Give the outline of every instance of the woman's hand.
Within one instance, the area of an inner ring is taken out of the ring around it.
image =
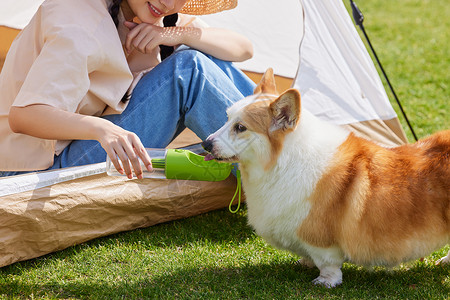
[[[44,139],[57,140],[97,140],[105,150],[119,173],[126,174],[128,178],[132,179],[132,168],[138,178],[143,178],[142,170],[138,158],[140,158],[148,170],[152,171],[151,161],[149,156],[137,135],[131,132],[127,131],[107,120],[99,117],[82,115],[65,111],[51,106],[39,104],[22,107],[11,107],[9,115],[9,123],[12,131]],[[123,168],[120,166],[118,158],[121,160]]]
[[[143,171],[140,164],[139,159],[140,158],[148,171],[152,172],[152,167],[150,158],[148,154],[137,135],[132,132],[127,131],[112,123],[106,124],[97,129],[97,139],[106,152],[117,171],[121,174],[126,174],[128,178],[132,179],[132,168],[137,178],[143,178]]]
[[[154,49],[160,45],[175,46],[182,43],[182,35],[181,31],[186,28],[170,27],[162,27],[145,23],[138,24],[133,22],[125,21],[124,24],[130,30],[126,37],[125,48],[129,54],[134,48],[141,52],[146,54],[151,53]]]

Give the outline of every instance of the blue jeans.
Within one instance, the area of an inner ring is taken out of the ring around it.
[[[135,88],[127,108],[120,114],[102,117],[129,131],[136,133],[146,148],[164,148],[184,129],[188,126],[202,140],[222,126],[227,121],[226,109],[236,101],[253,93],[255,85],[250,79],[232,64],[206,55],[195,50],[188,49],[176,52],[158,65],[141,79]],[[61,154],[55,157],[53,166],[48,169],[55,169],[104,162],[106,158],[106,154],[99,142],[92,140],[74,140],[65,148]],[[23,172],[0,172],[1,176],[15,175]]]

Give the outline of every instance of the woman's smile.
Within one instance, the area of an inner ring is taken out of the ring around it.
[[[161,17],[161,16],[164,12],[160,10],[154,6],[149,2],[147,2],[150,12],[153,16],[157,18]]]
[[[179,12],[183,7],[188,0],[127,0],[122,2],[125,7],[128,8],[129,14],[124,16],[128,20],[132,20],[136,15],[143,23],[155,24],[159,20],[165,16],[173,14]]]

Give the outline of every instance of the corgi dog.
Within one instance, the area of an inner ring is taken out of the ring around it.
[[[204,160],[214,159],[231,162],[239,162],[248,213],[248,222],[260,236],[275,247],[288,250],[302,257],[300,263],[308,267],[317,266],[321,274],[312,283],[333,287],[342,283],[341,265],[346,261],[365,266],[391,266],[426,256],[450,243],[450,130],[440,132],[415,143],[392,148],[385,148],[355,135],[338,126],[322,121],[301,107],[301,98],[298,89],[289,89],[278,97],[272,69],[268,69],[252,95],[237,102],[227,110],[228,122],[202,143],[208,153]],[[450,263],[450,253],[441,259],[436,264]]]

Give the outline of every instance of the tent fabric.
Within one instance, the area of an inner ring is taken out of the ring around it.
[[[217,14],[203,16],[200,18],[213,27],[227,28],[240,33],[247,37],[252,41],[254,48],[254,55],[252,59],[236,64],[239,68],[244,70],[263,74],[268,67],[273,67],[275,74],[283,77],[294,78],[298,67],[298,50],[300,42],[302,38],[303,27],[302,8],[301,1],[297,0],[269,1],[265,0],[241,0],[235,9]]]
[[[318,117],[329,122],[347,127],[363,136],[386,146],[395,146],[407,143],[407,139],[398,121],[397,116],[390,103],[374,65],[348,14],[342,1],[301,0],[306,13],[304,23],[304,33],[299,50],[300,61],[298,71],[293,86],[299,90],[302,96],[302,105],[309,111]]]
[[[23,29],[28,23],[43,1],[44,0],[19,0],[21,1],[13,0],[2,0],[0,3],[0,26],[6,26],[12,28],[19,29]]]
[[[292,86],[300,90],[302,97],[302,105],[308,110],[322,119],[345,127],[364,137],[390,147],[407,143],[407,138],[390,103],[375,67],[348,14],[342,0],[287,0],[275,7],[272,1],[247,0],[240,2],[237,8],[222,14],[201,17],[210,25],[232,29],[245,35],[254,43],[255,53],[254,58],[238,65],[246,71],[262,73],[269,67],[273,67],[275,74],[295,78]],[[272,14],[273,10],[282,10],[280,14]]]
[[[396,113],[392,108],[372,61],[365,48],[344,6],[342,1],[325,1],[303,0],[304,9],[309,12],[305,20],[305,32],[300,49],[300,63],[294,86],[300,90],[302,97],[305,101],[305,107],[318,117],[336,124],[348,124],[362,121],[378,119],[391,119],[396,117]]]
[[[394,145],[404,143],[406,139],[396,116],[391,107],[372,62],[356,32],[341,0],[285,0],[281,5],[270,0],[246,0],[240,2],[237,9],[203,18],[211,25],[233,29],[251,38],[255,48],[255,58],[238,65],[245,71],[260,73],[272,66],[278,75],[294,78],[294,86],[301,90],[303,105],[321,118],[349,128],[361,135],[386,145]],[[49,253],[102,236],[191,216],[227,206],[232,198],[236,189],[236,179],[232,176],[221,182],[205,182],[145,179],[141,180],[107,176],[104,171],[105,163],[30,174],[0,179],[0,267]],[[23,0],[19,1],[5,0],[0,5],[0,24],[20,29],[28,22],[41,0]],[[187,131],[168,147],[173,148],[197,142],[198,138],[191,132]],[[273,15],[274,10],[283,12]]]
[[[407,143],[406,142],[406,137],[399,121],[396,117],[395,119],[385,120],[375,120],[363,121],[355,123],[345,124],[341,126],[355,133],[356,135],[375,142],[383,146],[388,147],[393,147]]]

